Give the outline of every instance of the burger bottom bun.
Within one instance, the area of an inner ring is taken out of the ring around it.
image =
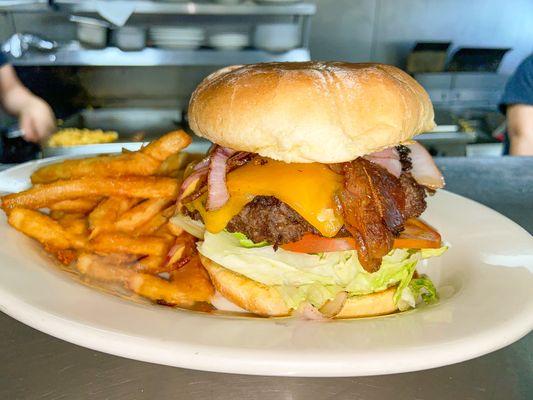
[[[215,287],[221,295],[238,306],[252,313],[264,316],[286,316],[291,314],[291,310],[286,304],[277,290],[229,270],[201,255],[202,263],[208,272]],[[396,312],[398,308],[393,300],[396,287],[391,287],[383,291],[366,295],[354,296],[347,299],[341,310],[334,318],[354,318],[384,315]]]

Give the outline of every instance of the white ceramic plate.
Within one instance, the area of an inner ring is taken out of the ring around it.
[[[285,319],[267,319],[219,316],[135,303],[83,286],[58,268],[41,252],[38,244],[7,226],[3,213],[0,220],[0,310],[22,322],[46,333],[85,347],[134,359],[194,369],[250,374],[297,376],[355,376],[397,373],[437,367],[470,359],[506,346],[530,332],[533,326],[533,238],[520,227],[501,215],[475,202],[441,190],[431,201],[424,218],[438,228],[452,247],[444,256],[431,262],[424,270],[436,283],[441,295],[440,303],[408,312],[384,317],[322,323]],[[29,175],[38,163],[29,163],[0,173],[0,191],[20,190],[25,186]]]

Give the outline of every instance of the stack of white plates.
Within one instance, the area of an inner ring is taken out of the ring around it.
[[[234,5],[239,4],[245,1],[243,0],[211,0],[214,2],[219,4],[228,5]]]
[[[249,45],[249,38],[247,34],[241,33],[218,33],[210,36],[209,41],[209,45],[217,49],[224,50],[238,50],[243,48]]]
[[[264,23],[256,25],[255,29],[254,42],[255,47],[264,50],[274,52],[280,52],[287,51],[296,47],[301,43],[300,31],[301,33],[299,25],[291,23]]]
[[[271,5],[274,4],[289,4],[296,3],[301,1],[303,0],[255,0],[253,1],[259,4]]]
[[[154,45],[163,48],[188,49],[195,49],[201,46],[205,39],[205,29],[194,27],[162,27],[154,27],[150,29],[150,37]]]

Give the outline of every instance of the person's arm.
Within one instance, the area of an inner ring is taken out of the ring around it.
[[[24,138],[29,141],[37,142],[51,134],[56,129],[54,112],[46,102],[29,91],[19,80],[14,69],[11,65],[5,65],[0,68],[0,103],[7,112],[18,117],[20,127],[24,134]]]
[[[529,156],[533,155],[533,105],[517,104],[507,106],[507,119],[508,131],[510,142],[510,155],[529,155]]]

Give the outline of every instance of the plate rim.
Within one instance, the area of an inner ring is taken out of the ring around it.
[[[337,366],[327,366],[325,361],[314,361],[304,368],[288,363],[281,369],[272,359],[272,353],[268,362],[256,362],[253,357],[239,357],[244,354],[264,355],[265,349],[241,349],[230,364],[222,362],[227,360],[229,355],[223,351],[213,351],[213,346],[196,344],[194,349],[187,343],[173,343],[174,348],[182,351],[182,357],[172,361],[162,359],[147,353],[137,353],[131,349],[137,346],[131,344],[131,340],[143,342],[146,347],[160,346],[155,339],[135,337],[122,332],[106,330],[56,315],[27,302],[22,298],[10,294],[0,284],[0,310],[11,317],[35,329],[65,341],[94,350],[131,359],[171,366],[206,371],[271,376],[329,377],[381,375],[422,370],[463,362],[503,348],[527,335],[533,329],[533,318],[514,318],[508,324],[513,326],[512,336],[503,324],[498,325],[501,340],[494,342],[494,332],[482,331],[465,339],[452,341],[439,350],[439,357],[423,357],[426,348],[414,348],[407,366],[405,362],[377,370],[375,369],[348,368],[341,362],[327,361]],[[471,203],[498,218],[502,218],[513,225],[522,233],[531,236],[527,230],[504,215],[476,201],[449,191],[443,190],[445,196],[451,196]],[[60,159],[65,157],[59,156],[52,158],[29,162],[1,171],[0,176],[6,172]],[[483,345],[472,346],[468,348],[462,347],[461,352],[450,351],[450,347],[464,340],[472,341],[475,336]],[[101,293],[85,287],[96,295],[111,296],[111,294]],[[399,349],[394,352],[400,353],[405,350]],[[111,340],[115,346],[108,345]],[[125,337],[130,340],[126,345]],[[317,322],[307,322],[313,324]]]

